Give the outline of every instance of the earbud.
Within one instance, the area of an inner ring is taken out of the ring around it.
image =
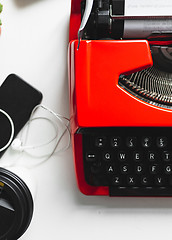
[[[55,152],[56,148],[64,135],[66,132],[67,130],[68,134],[68,138],[69,138],[67,146],[63,147],[57,152],[64,151],[70,146],[70,135],[69,124],[70,120],[69,119],[58,114],[54,112],[50,109],[42,105],[37,105],[33,110],[31,114],[30,118],[26,126],[29,128],[29,124],[33,121],[36,120],[40,120],[40,119],[48,121],[51,123],[55,130],[55,136],[54,136],[50,139],[47,141],[40,144],[34,145],[24,145],[22,141],[18,138],[14,139],[11,145],[11,148],[15,151],[21,152],[25,151],[29,149],[35,149],[40,148],[46,146],[56,140],[56,143],[54,148],[52,152],[48,156],[48,158]],[[52,114],[65,128],[61,135],[58,138],[58,129],[57,122],[56,122],[53,120],[46,117],[40,117],[32,118],[34,113],[38,107],[39,109],[40,107],[45,110]],[[64,122],[67,121],[67,124]]]
[[[11,145],[12,149],[16,151],[20,151],[20,152],[24,150],[24,148],[22,146],[22,142],[19,138],[15,138],[17,139],[14,139]]]

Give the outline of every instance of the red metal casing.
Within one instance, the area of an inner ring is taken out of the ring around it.
[[[172,111],[170,110],[155,106],[138,99],[126,91],[118,85],[118,79],[121,74],[129,74],[149,67],[153,65],[149,44],[146,40],[131,40],[127,41],[119,40],[105,40],[83,41],[82,40],[78,51],[77,48],[78,42],[76,39],[81,19],[80,8],[80,4],[81,0],[73,0],[72,5],[70,25],[69,62],[69,81],[70,103],[71,127],[73,149],[76,173],[78,185],[81,192],[87,195],[109,195],[109,187],[94,187],[87,184],[84,175],[82,144],[82,135],[77,133],[77,129],[85,127],[92,127],[141,126],[172,126]]]

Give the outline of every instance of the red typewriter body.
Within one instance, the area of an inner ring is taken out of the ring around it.
[[[127,75],[149,68],[153,65],[152,57],[148,40],[82,40],[80,44],[79,50],[77,50],[78,43],[77,36],[78,31],[81,21],[81,9],[80,11],[81,0],[72,0],[70,24],[69,63],[69,80],[70,102],[71,128],[72,139],[75,167],[77,180],[80,191],[87,195],[133,196],[171,196],[172,192],[169,187],[171,183],[170,145],[171,141],[172,109],[164,107],[160,105],[147,102],[128,91],[123,86],[119,84],[119,79],[121,75]],[[130,170],[130,162],[132,166]],[[157,162],[155,155],[157,155]]]

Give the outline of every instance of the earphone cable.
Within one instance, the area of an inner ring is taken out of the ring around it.
[[[35,149],[40,148],[49,144],[55,140],[56,139],[57,139],[56,143],[51,153],[49,154],[48,154],[46,158],[37,163],[34,163],[34,166],[37,166],[43,163],[49,159],[55,152],[58,153],[64,151],[65,151],[69,148],[71,140],[69,125],[70,121],[69,119],[61,115],[56,113],[50,109],[45,106],[40,104],[41,105],[38,105],[33,109],[28,122],[25,127],[26,127],[26,130],[25,137],[21,146],[22,151],[24,151],[28,154],[30,154],[27,150],[31,149]],[[28,146],[24,144],[26,144],[29,133],[30,125],[32,121],[37,120],[41,120],[39,119],[44,119],[50,122],[54,127],[56,132],[55,136],[46,142],[44,143],[32,146],[28,145]],[[59,136],[58,138],[58,131],[57,122],[56,122],[52,120],[47,117],[37,117],[33,118],[33,116],[35,112],[38,108],[42,108],[42,109],[47,111],[55,117],[62,125],[65,128]],[[63,147],[56,152],[56,150],[58,146],[66,132],[68,133],[68,142],[66,146],[64,147]],[[44,154],[42,157],[45,156]],[[66,121],[67,123],[64,122]],[[22,134],[21,137],[22,139]]]
[[[0,113],[2,113],[8,120],[11,126],[11,134],[9,139],[6,145],[4,145],[1,149],[0,147],[0,152],[4,151],[7,147],[8,148],[12,141],[14,137],[14,123],[12,119],[8,113],[2,109],[0,109]]]

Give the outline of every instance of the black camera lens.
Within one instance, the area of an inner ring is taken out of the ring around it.
[[[30,191],[24,181],[12,172],[6,169],[2,168],[0,168],[0,240],[16,240],[21,236],[22,236],[28,227],[32,218],[33,212],[33,199]]]

